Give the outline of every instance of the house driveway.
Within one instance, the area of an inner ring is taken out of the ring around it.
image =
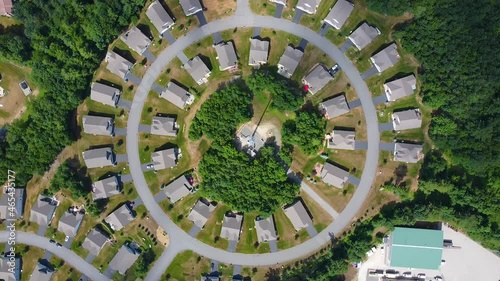
[[[127,154],[119,154],[117,155],[116,156],[116,161],[117,163],[128,162],[128,158]]]
[[[345,53],[350,47],[354,47],[354,45],[351,40],[347,39],[339,48],[341,52]]]
[[[381,132],[386,131],[390,131],[394,130],[394,127],[392,122],[390,123],[385,123],[379,124],[379,131]]]
[[[376,67],[374,66],[371,67],[371,68],[361,74],[361,78],[362,76],[363,80],[366,80],[373,76],[377,74],[379,74],[379,73]]]
[[[284,7],[282,4],[276,4],[276,8],[274,16],[276,18],[281,18]]]
[[[394,151],[394,143],[392,143],[380,142],[379,149],[382,151]]]

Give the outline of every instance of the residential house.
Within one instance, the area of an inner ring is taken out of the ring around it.
[[[140,253],[138,247],[133,247],[127,242],[120,248],[118,252],[113,258],[109,264],[109,268],[118,272],[119,274],[124,275],[128,269],[132,266],[139,257]]]
[[[71,209],[63,214],[63,215],[59,220],[58,227],[57,229],[68,237],[75,237],[83,220],[84,214],[85,214],[83,209],[79,210],[77,210],[70,208]]]
[[[283,76],[287,78],[291,78],[291,77],[295,71],[304,53],[303,51],[299,49],[295,49],[291,46],[287,46],[284,53],[280,59],[280,60],[277,66],[278,66],[278,73]]]
[[[257,234],[258,241],[259,243],[277,240],[277,233],[276,228],[274,222],[273,216],[272,215],[265,219],[259,219],[255,221],[255,226]]]
[[[188,216],[188,220],[189,220],[193,221],[194,225],[198,226],[199,228],[203,228],[206,223],[213,212],[215,210],[216,206],[212,204],[205,199],[201,198],[200,198],[194,206]]]
[[[314,95],[315,94],[323,88],[328,82],[333,80],[333,78],[323,64],[317,64],[316,66],[312,68],[308,74],[302,79],[302,83],[305,85],[305,89],[307,89],[310,93]]]
[[[165,136],[174,137],[177,135],[178,131],[178,124],[176,123],[176,119],[172,117],[168,117],[154,116],[152,119],[151,131],[150,131],[152,135],[158,135]]]
[[[192,104],[194,100],[194,96],[182,87],[174,82],[170,81],[167,85],[165,89],[160,95],[161,98],[163,98],[178,107],[182,109],[184,109],[187,105],[191,105]]]
[[[156,0],[151,3],[146,12],[146,14],[149,19],[158,31],[161,38],[163,33],[170,29],[174,24],[174,20],[172,18],[163,7],[159,1],[157,0]]]
[[[3,187],[1,191],[0,208],[0,219],[4,220],[9,219],[17,219],[22,218],[23,214],[24,214],[25,190],[24,188],[15,188],[12,192],[12,189],[9,193],[9,188]],[[9,205],[13,203],[15,203],[14,208]]]
[[[3,257],[1,258],[0,259],[0,280],[7,281],[20,281],[21,279],[21,259],[17,257],[12,261],[11,261],[9,257]],[[14,263],[14,266],[12,267],[12,263]]]
[[[156,171],[170,168],[175,167],[180,157],[180,149],[176,147],[172,148],[153,152],[152,155],[152,160],[155,172]]]
[[[328,148],[334,149],[347,150],[354,150],[355,148],[355,131],[337,130],[334,129],[332,133],[331,137],[328,141]]]
[[[0,16],[5,16],[10,17],[12,16],[13,6],[12,0],[0,0]]]
[[[203,8],[200,2],[200,0],[180,0],[180,3],[185,15],[188,16],[193,15],[203,10]]]
[[[298,0],[298,2],[295,8],[303,11],[309,14],[315,14],[317,11],[317,9],[321,1],[322,0]]]
[[[270,0],[271,2],[282,5],[285,7],[287,6],[287,0]]]
[[[348,36],[349,40],[360,50],[364,48],[374,40],[377,36],[381,34],[381,33],[379,29],[364,22],[363,24],[362,24],[354,31]]]
[[[414,144],[399,142],[395,142],[394,145],[394,161],[409,163],[416,163],[420,160],[423,159],[423,146],[419,144]]]
[[[374,55],[370,58],[372,62],[378,71],[378,72],[382,72],[391,67],[398,62],[400,58],[399,54],[397,50],[397,45],[393,43],[379,52]]]
[[[299,200],[295,202],[295,203],[284,209],[285,214],[291,222],[297,232],[298,231],[309,226],[313,226],[312,219],[307,211],[304,206],[301,200]]]
[[[218,59],[220,65],[219,67],[221,71],[229,70],[237,68],[238,64],[238,61],[236,53],[232,42],[228,41],[230,42],[225,42],[219,43],[213,46],[217,54],[217,61]]]
[[[114,136],[114,123],[113,118],[107,117],[96,116],[84,115],[82,119],[83,128],[85,133],[95,135]]]
[[[55,267],[54,269],[50,264],[41,263],[41,261],[39,261],[36,265],[33,271],[30,276],[29,281],[50,281],[55,271]]]
[[[163,188],[163,191],[172,203],[175,203],[181,199],[189,194],[193,190],[193,186],[190,183],[188,179],[185,175],[181,176],[170,183]]]
[[[232,214],[226,214],[223,219],[220,237],[223,238],[227,239],[231,241],[238,241],[239,239],[242,224],[243,220],[243,216],[244,215],[231,213]]]
[[[105,220],[114,231],[118,231],[120,230],[131,222],[135,219],[135,215],[134,214],[130,208],[127,203],[125,203],[105,218]]]
[[[121,190],[120,184],[116,175],[97,181],[92,184],[92,197],[93,201],[101,199],[108,198],[112,196],[120,194]]]
[[[58,206],[59,202],[50,198],[39,195],[38,198],[33,205],[30,212],[30,221],[36,223],[41,226],[48,226],[50,223],[55,213],[56,207]]]
[[[340,116],[349,112],[350,110],[349,105],[347,102],[344,94],[342,94],[322,102],[319,105],[319,109],[325,116],[325,118],[330,119]]]
[[[90,96],[91,100],[102,103],[103,104],[112,106],[116,106],[119,100],[120,94],[120,90],[110,86],[103,84],[95,82],[91,84],[91,94]]]
[[[392,122],[394,130],[403,130],[420,128],[422,125],[422,118],[421,111],[418,109],[410,109],[404,111],[394,112],[392,115]]]
[[[103,147],[105,148],[92,149],[84,151],[82,154],[87,168],[95,168],[107,166],[112,166],[116,165],[115,155],[111,147]]]
[[[213,275],[208,275],[202,276],[200,280],[203,281],[219,281],[221,280],[219,275],[214,273]]]
[[[141,55],[146,51],[151,43],[151,40],[138,29],[137,27],[133,26],[132,28],[120,36],[120,39],[132,50]]]
[[[105,245],[106,243],[110,241],[110,238],[106,235],[104,234],[100,231],[94,228],[87,235],[82,245],[84,249],[88,250],[88,252],[94,256],[97,256],[102,249]]]
[[[384,84],[384,91],[388,102],[396,101],[397,100],[409,96],[413,94],[416,88],[416,79],[414,75],[411,75],[391,81]]]
[[[349,175],[349,171],[346,171],[338,167],[327,162],[326,162],[323,167],[323,168],[321,172],[321,177],[324,183],[328,184],[326,185],[331,185],[338,188],[343,188],[344,186],[347,182]]]
[[[208,78],[210,77],[211,72],[207,66],[201,59],[199,56],[197,56],[185,63],[183,66],[190,75],[195,81],[198,85],[201,85],[208,82]]]
[[[127,80],[127,77],[133,65],[133,63],[129,61],[112,51],[108,51],[105,60],[108,63],[106,67],[110,72],[116,75],[125,80]]]
[[[340,30],[350,15],[354,8],[354,4],[346,0],[338,0],[332,8],[324,20],[327,23],[333,27],[338,30]]]
[[[255,38],[250,38],[250,45],[249,62],[248,64],[252,66],[259,66],[268,62],[269,45],[269,41],[260,40]]]

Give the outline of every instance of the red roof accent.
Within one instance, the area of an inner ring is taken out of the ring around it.
[[[309,90],[309,86],[308,85],[304,85],[303,89],[305,90],[303,91],[308,91]]]

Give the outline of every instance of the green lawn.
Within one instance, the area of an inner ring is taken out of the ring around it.
[[[161,280],[171,280],[182,281],[199,280],[202,274],[210,272],[210,260],[206,258],[202,257],[191,251],[185,251],[178,254],[170,264]]]
[[[237,245],[236,252],[243,253],[266,253],[270,252],[270,248],[268,243],[258,243],[257,233],[255,227],[255,219],[258,214],[256,213],[247,213],[249,214],[244,214],[244,216],[242,228],[242,232],[240,236],[240,240]]]
[[[204,229],[203,229],[197,234],[196,238],[201,241],[207,244],[226,250],[228,246],[228,240],[219,237],[221,230],[223,218],[226,212],[230,210],[230,208],[221,204],[219,204],[205,225]]]

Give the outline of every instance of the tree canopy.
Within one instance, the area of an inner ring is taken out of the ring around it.
[[[309,154],[317,153],[321,146],[325,131],[326,122],[322,116],[316,111],[309,111],[307,110],[298,112],[295,119],[285,122],[282,129],[282,139],[284,143],[297,145],[304,153]]]

